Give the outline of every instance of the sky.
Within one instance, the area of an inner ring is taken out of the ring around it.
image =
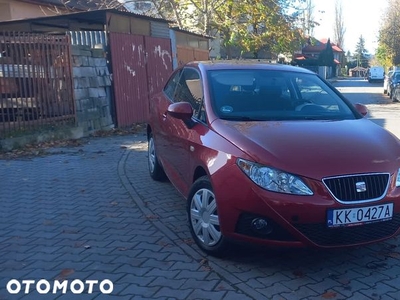
[[[387,6],[387,0],[341,0],[345,31],[344,38],[344,47],[345,52],[349,51],[354,54],[356,45],[361,35],[362,35],[365,41],[365,47],[370,54],[374,54],[378,44],[377,44],[379,29],[382,22],[381,21]],[[336,0],[313,0],[314,8],[314,20],[321,24],[314,29],[314,36],[318,39],[329,38],[334,41],[334,30],[333,28],[335,20],[335,4]]]

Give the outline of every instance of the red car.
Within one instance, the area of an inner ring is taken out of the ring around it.
[[[201,250],[213,255],[221,255],[231,240],[276,246],[329,248],[360,245],[385,240],[398,234],[400,225],[400,143],[396,137],[366,118],[367,108],[360,104],[353,105],[328,83],[315,74],[303,68],[283,65],[239,62],[192,62],[174,72],[162,91],[151,100],[149,122],[147,127],[148,143],[148,159],[150,174],[154,180],[162,180],[165,176],[187,200],[189,225],[194,239]]]

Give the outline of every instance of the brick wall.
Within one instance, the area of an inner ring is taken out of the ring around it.
[[[110,94],[111,86],[111,80],[104,51],[101,49],[92,49],[88,46],[76,45],[72,45],[72,60],[74,87],[74,91],[76,106],[77,125],[83,128],[84,132],[88,133],[96,131],[109,129],[114,127],[111,115],[111,98]]]

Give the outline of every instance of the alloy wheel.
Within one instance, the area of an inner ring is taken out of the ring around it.
[[[156,160],[156,156],[154,144],[154,140],[152,137],[149,139],[148,146],[148,152],[149,168],[151,173],[153,173],[155,168]]]
[[[198,190],[193,196],[191,200],[190,211],[190,219],[193,230],[194,233],[200,242],[209,247],[216,245],[221,239],[222,235],[220,230],[220,226],[218,217],[216,201],[213,192],[208,189],[203,188]]]

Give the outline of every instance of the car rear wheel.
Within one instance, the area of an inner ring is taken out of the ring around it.
[[[393,94],[392,100],[394,101],[392,102],[398,102],[398,92],[397,94],[396,89]]]
[[[148,162],[149,172],[152,179],[158,181],[164,180],[166,176],[163,169],[158,160],[155,149],[154,139],[152,133],[150,133],[148,137]]]
[[[221,256],[226,252],[227,246],[226,240],[221,231],[216,199],[213,190],[211,183],[207,176],[204,176],[195,181],[188,196],[188,215],[190,231],[197,245],[205,252],[214,256]]]

